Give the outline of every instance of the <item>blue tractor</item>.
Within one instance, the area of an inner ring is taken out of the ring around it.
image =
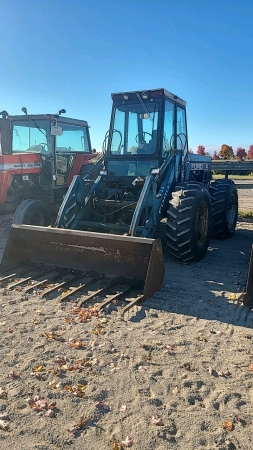
[[[163,88],[153,90],[111,94],[113,102],[110,128],[106,135],[103,145],[104,157],[104,166],[95,182],[76,176],[59,211],[56,223],[57,227],[149,238],[160,237],[165,238],[164,230],[166,221],[166,236],[168,253],[186,263],[197,261],[205,257],[211,236],[218,238],[227,238],[234,234],[237,220],[238,204],[237,189],[231,180],[218,180],[211,183],[211,157],[195,155],[188,150],[186,111],[186,102]],[[68,211],[73,211],[73,202],[75,214],[71,215]]]
[[[19,247],[19,257],[24,251],[27,258],[37,259],[40,252],[40,260],[82,269],[100,270],[111,275],[134,277],[144,281],[143,295],[145,299],[157,290],[162,282],[164,270],[161,241],[165,243],[165,247],[171,256],[187,264],[201,259],[206,255],[211,236],[222,239],[231,237],[235,231],[238,209],[238,197],[236,188],[233,182],[227,179],[211,181],[211,157],[192,154],[188,148],[186,109],[186,102],[163,88],[143,91],[124,92],[112,94],[112,111],[109,131],[106,134],[103,146],[104,157],[101,165],[88,173],[74,177],[60,208],[54,228],[23,226],[14,226],[17,230],[11,230],[15,239],[7,244],[5,263],[12,263],[11,255],[17,257],[17,248],[14,244]],[[22,240],[23,250],[19,246]],[[32,254],[28,254],[28,246]]]

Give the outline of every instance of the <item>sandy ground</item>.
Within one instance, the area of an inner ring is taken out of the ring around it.
[[[117,450],[131,447],[137,450],[154,450],[177,449],[184,450],[211,449],[228,450],[253,448],[253,372],[249,369],[253,361],[253,313],[248,308],[241,306],[237,300],[245,288],[250,250],[253,240],[253,223],[240,221],[235,236],[229,241],[211,241],[206,259],[188,267],[165,257],[166,273],[162,289],[142,305],[134,307],[122,318],[115,304],[96,317],[94,311],[82,316],[75,314],[73,303],[67,302],[61,306],[54,301],[41,299],[37,292],[23,297],[18,290],[11,292],[1,288],[0,319],[0,449],[39,450],[73,449],[78,450]],[[1,231],[0,252],[3,248],[11,221],[11,216],[0,216]]]

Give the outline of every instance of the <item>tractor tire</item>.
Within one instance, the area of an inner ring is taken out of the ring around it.
[[[14,215],[13,224],[22,224],[40,226],[49,226],[51,223],[51,218],[49,210],[45,203],[39,200],[33,199],[28,199],[23,201],[17,208]]]
[[[210,195],[211,199],[212,209],[212,237],[216,239],[226,239],[231,237],[234,235],[237,221],[238,213],[238,194],[236,186],[232,180],[220,179],[222,180],[217,180],[211,183],[209,190]]]
[[[201,183],[189,182],[185,182],[176,186],[169,204],[167,215],[167,248],[171,256],[187,264],[201,260],[206,255],[211,235],[212,214],[211,211],[211,199],[208,191]]]

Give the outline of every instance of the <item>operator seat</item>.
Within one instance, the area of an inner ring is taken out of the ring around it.
[[[151,154],[155,153],[156,149],[157,137],[157,130],[153,130],[152,133],[152,137],[149,141],[148,143],[144,142],[139,142],[137,150],[137,154],[143,154],[143,155],[147,154]]]

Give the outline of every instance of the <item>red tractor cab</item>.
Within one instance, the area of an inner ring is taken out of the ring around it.
[[[10,116],[6,111],[2,111],[0,121],[0,212],[13,211],[17,208],[14,218],[14,223],[21,223],[39,225],[48,225],[50,221],[50,213],[57,212],[65,194],[74,176],[84,173],[90,159],[94,158],[94,151],[92,151],[87,121],[69,118],[62,116],[66,111],[62,110],[57,114],[28,115],[26,108],[22,108],[25,115]]]

